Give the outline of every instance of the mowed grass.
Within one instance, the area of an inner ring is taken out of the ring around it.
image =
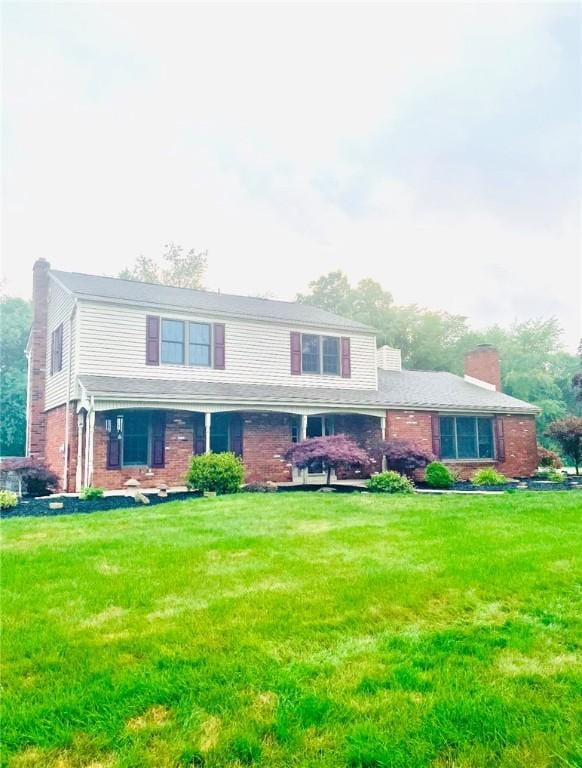
[[[582,492],[495,495],[390,497],[303,493],[248,495],[170,503],[160,507],[45,519],[13,519],[2,522],[3,704],[3,764],[16,767],[157,768],[188,766],[304,766],[355,767],[580,766],[579,554]]]

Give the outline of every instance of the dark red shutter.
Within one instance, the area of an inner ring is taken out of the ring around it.
[[[432,438],[432,451],[436,459],[441,456],[441,448],[440,425],[440,416],[436,413],[431,414]]]
[[[351,360],[350,337],[341,337],[341,373],[342,377],[347,378],[351,378]]]
[[[193,418],[193,453],[197,455],[205,453],[205,429],[204,414],[195,414]]]
[[[494,421],[495,446],[496,452],[496,460],[500,462],[505,461],[506,454],[505,451],[505,445],[504,428],[503,419],[500,417],[496,417]]]
[[[237,414],[232,414],[230,422],[230,450],[237,456],[242,457],[243,449],[243,435],[242,430],[243,428],[241,415]]]
[[[159,365],[160,331],[160,318],[157,316],[146,316],[146,365]]]
[[[161,412],[152,414],[152,467],[164,467],[165,463],[165,413]]]
[[[225,325],[221,323],[213,323],[213,343],[214,347],[213,366],[216,369],[225,369]]]
[[[107,469],[120,468],[120,439],[116,429],[108,436],[107,453]]]
[[[290,350],[291,372],[292,375],[301,375],[302,370],[301,355],[301,334],[298,332],[290,332]]]

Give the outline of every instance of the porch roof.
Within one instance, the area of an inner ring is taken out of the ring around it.
[[[173,403],[177,402],[252,405],[310,405],[356,407],[371,409],[412,409],[488,413],[520,413],[535,414],[539,411],[535,406],[502,393],[486,389],[447,372],[391,371],[378,370],[379,390],[372,390],[320,387],[258,385],[239,383],[117,377],[93,375],[83,375],[78,378],[86,393],[102,400],[118,400],[142,402],[152,401]]]

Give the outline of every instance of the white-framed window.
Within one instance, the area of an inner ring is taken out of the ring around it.
[[[339,337],[327,336],[323,336],[312,334],[301,334],[301,372],[307,374],[340,375],[340,341]]]
[[[441,459],[495,459],[493,419],[489,417],[457,416],[440,416],[440,437]]]
[[[161,363],[170,364],[210,367],[211,363],[211,341],[212,337],[211,324],[162,318],[161,323]]]

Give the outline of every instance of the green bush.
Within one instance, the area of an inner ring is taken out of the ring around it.
[[[190,488],[204,492],[209,491],[220,494],[237,493],[244,479],[244,466],[242,462],[234,453],[223,453],[212,453],[197,455],[192,457],[191,465],[186,477],[187,483]]]
[[[17,506],[18,502],[18,497],[16,493],[12,491],[2,489],[0,492],[0,509],[9,509]]]
[[[508,483],[508,479],[506,476],[492,468],[484,468],[479,470],[473,475],[472,482],[473,484],[481,486],[494,485],[503,485]]]
[[[561,473],[553,469],[545,469],[537,472],[533,479],[537,480],[548,481],[552,482],[561,483],[565,481],[565,476]]]
[[[452,487],[455,482],[455,477],[451,471],[446,466],[440,462],[435,461],[430,463],[426,468],[425,475],[426,481],[430,488],[441,489],[446,489]]]
[[[412,493],[414,490],[414,485],[410,479],[394,471],[386,471],[381,473],[374,475],[367,481],[366,485],[369,491],[381,493]]]
[[[99,487],[88,486],[82,490],[80,494],[80,500],[92,500],[104,497],[104,490]]]

